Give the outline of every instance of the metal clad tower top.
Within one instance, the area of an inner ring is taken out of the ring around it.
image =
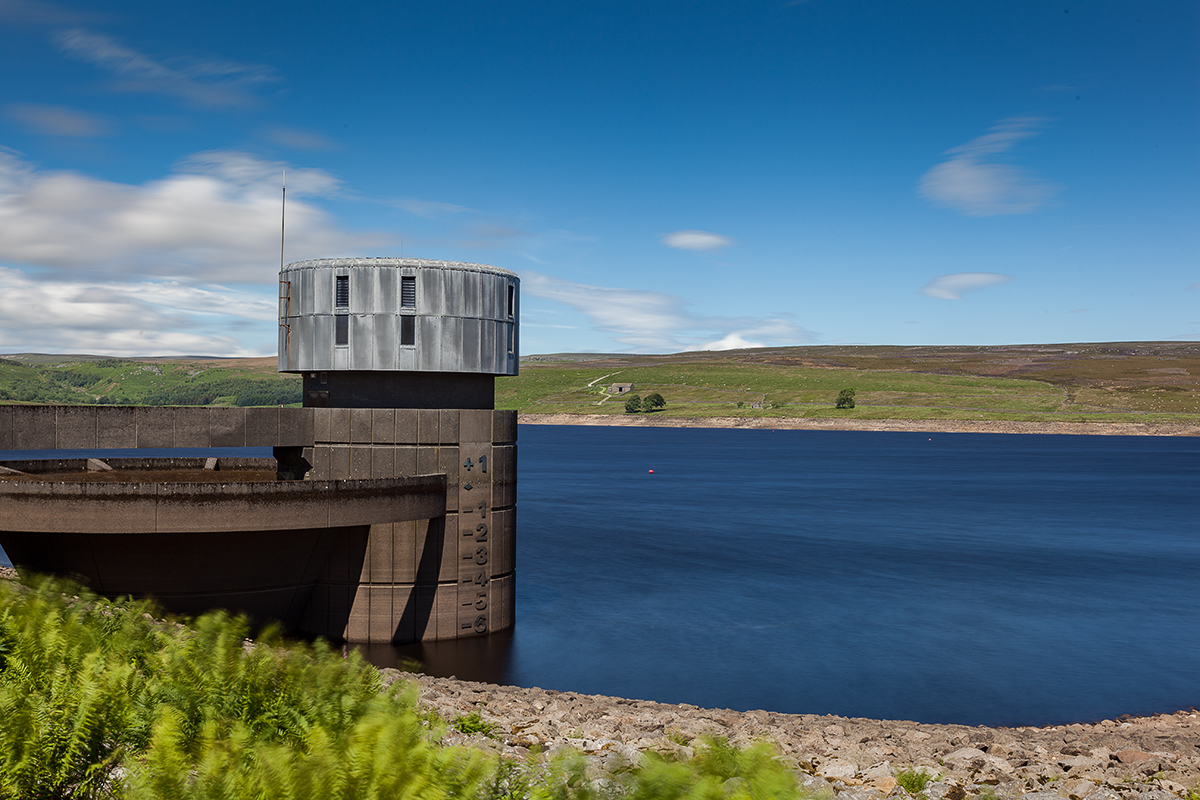
[[[509,270],[481,264],[405,258],[335,258],[293,262],[282,269],[280,276],[279,309],[279,372],[334,371],[366,371],[462,373],[494,375],[516,375],[519,355],[519,277]]]

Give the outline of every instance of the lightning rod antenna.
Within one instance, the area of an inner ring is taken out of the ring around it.
[[[280,269],[281,275],[284,267],[284,248],[285,234],[286,212],[286,170],[283,170],[283,177],[281,215],[281,244]]]

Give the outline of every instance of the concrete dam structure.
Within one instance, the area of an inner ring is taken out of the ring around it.
[[[494,410],[494,377],[518,372],[519,278],[505,269],[457,262],[380,258],[310,260],[287,265],[279,277],[279,370],[303,376],[303,408],[0,406],[0,450],[271,446],[274,460],[94,459],[7,462],[0,474],[0,544],[19,569],[78,576],[104,595],[155,596],[168,610],[191,614],[220,607],[283,623],[293,632],[356,642],[408,642],[477,636],[512,627],[515,567],[516,412]]]

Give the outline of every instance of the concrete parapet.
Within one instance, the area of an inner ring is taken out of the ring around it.
[[[336,481],[293,481],[229,483],[196,482],[128,482],[0,481],[0,545],[16,560],[9,548],[8,532],[54,533],[66,530],[82,534],[116,534],[181,532],[252,531],[368,524],[437,517],[444,507],[445,476],[434,475],[418,477]]]

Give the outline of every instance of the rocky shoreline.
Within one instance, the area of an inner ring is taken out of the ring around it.
[[[1200,436],[1200,425],[1188,424],[1107,423],[1093,422],[1045,422],[982,420],[948,420],[860,419],[767,417],[670,417],[652,414],[539,414],[519,412],[518,423],[540,425],[585,425],[643,427],[733,428],[791,430],[895,431],[906,432],[1043,434],[1172,436]]]
[[[1200,713],[1194,710],[1156,716],[1037,728],[989,728],[752,711],[745,712],[487,684],[383,670],[386,683],[411,678],[417,682],[420,703],[450,722],[476,712],[494,728],[490,735],[450,732],[447,742],[472,744],[521,761],[567,749],[585,754],[596,772],[613,771],[649,750],[689,757],[697,740],[706,735],[720,736],[739,746],[763,739],[774,744],[808,790],[839,800],[872,800],[909,797],[896,776],[910,771],[923,772],[934,778],[915,796],[923,800],[962,800],[967,797],[1043,800],[1163,800],[1200,797]]]

